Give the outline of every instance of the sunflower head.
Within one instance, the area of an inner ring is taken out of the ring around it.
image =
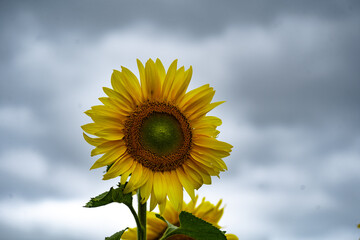
[[[223,214],[224,208],[220,206],[222,205],[222,199],[215,205],[208,201],[203,198],[200,204],[197,205],[198,196],[196,196],[194,201],[190,201],[187,205],[184,201],[182,209],[178,210],[175,209],[171,202],[167,203],[162,216],[169,222],[175,226],[180,227],[179,215],[181,211],[185,211],[191,213],[195,216],[204,220],[216,227],[220,229],[221,228],[218,224]],[[150,240],[160,239],[167,227],[166,223],[158,218],[154,212],[147,212],[147,239]],[[137,228],[130,228],[122,235],[122,239],[127,240],[137,240]],[[176,240],[194,240],[187,236],[183,235],[174,235],[167,239]],[[226,238],[229,240],[237,240],[238,238],[233,234],[226,234]]]
[[[104,180],[120,176],[122,185],[127,182],[125,193],[140,190],[142,204],[151,197],[150,205],[152,210],[158,203],[162,212],[165,208],[167,198],[172,202],[176,209],[181,209],[183,196],[183,187],[191,197],[195,198],[194,190],[205,184],[211,184],[211,176],[219,176],[220,172],[228,169],[222,159],[230,154],[232,146],[216,139],[219,132],[216,128],[222,123],[218,117],[207,116],[208,112],[223,102],[211,102],[215,92],[208,84],[187,92],[192,74],[192,66],[187,70],[183,67],[177,68],[177,60],[174,61],[166,72],[159,58],[155,62],[151,59],[146,62],[145,67],[138,59],[139,80],[131,71],[124,67],[120,71],[114,70],[111,79],[112,88],[102,88],[107,96],[99,98],[102,104],[93,107],[85,112],[94,122],[82,126],[85,140],[96,148],[91,151],[91,156],[102,155],[93,165],[90,169],[109,166],[104,176]]]

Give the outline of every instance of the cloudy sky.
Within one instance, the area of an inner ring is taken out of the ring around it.
[[[162,0],[148,1],[96,0],[60,1],[11,1],[1,0],[0,8],[0,239],[32,239],[91,240],[100,239],[126,227],[135,226],[127,207],[115,204],[97,209],[81,208],[88,199],[116,184],[116,180],[101,181],[102,170],[88,171],[95,159],[90,158],[91,147],[82,139],[81,125],[91,121],[82,113],[99,102],[97,98],[103,96],[102,86],[110,86],[111,71],[125,65],[136,73],[136,59],[161,58],[166,68],[175,59],[179,59],[179,65],[193,66],[194,71],[191,89],[209,82],[217,91],[214,100],[227,100],[212,113],[223,118],[220,139],[231,143],[234,147],[232,155],[226,159],[230,171],[221,174],[221,180],[214,178],[212,185],[202,187],[197,193],[216,203],[221,197],[226,205],[225,213],[220,223],[226,231],[234,233],[244,240],[320,240],[359,239],[360,230],[355,227],[360,221],[360,44],[360,3],[354,0],[294,1],[217,1],[213,0],[183,1]]]

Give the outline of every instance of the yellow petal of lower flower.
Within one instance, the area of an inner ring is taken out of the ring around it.
[[[136,240],[137,238],[137,228],[130,228],[126,230],[121,237],[122,240]]]
[[[197,205],[198,196],[196,196],[194,201],[191,201],[186,204],[185,201],[182,208],[180,212],[174,208],[171,201],[167,201],[166,205],[160,205],[159,208],[162,209],[162,217],[167,221],[175,226],[179,226],[179,215],[181,211],[185,211],[190,213],[197,217],[202,219],[206,221],[219,229],[221,229],[218,223],[222,216],[225,209],[220,207],[222,202],[221,199],[216,205],[216,206],[203,198],[200,204]],[[161,238],[165,231],[167,227],[165,222],[157,218],[155,212],[147,212],[147,222],[146,227],[147,231],[147,235],[146,239],[151,240],[157,240]],[[125,231],[125,239],[130,239],[129,236],[134,237],[131,239],[136,240],[135,236],[136,237],[134,229],[131,229],[128,234]],[[231,234],[226,234],[226,238],[232,240],[238,239],[235,235]]]
[[[227,240],[239,240],[239,239],[236,235],[232,234],[225,234]]]

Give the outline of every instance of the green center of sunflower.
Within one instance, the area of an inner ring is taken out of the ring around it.
[[[128,155],[129,153],[134,160],[153,171],[159,171],[161,172],[175,170],[185,162],[189,157],[192,144],[192,131],[187,119],[179,110],[176,106],[167,103],[159,102],[148,102],[138,106],[136,110],[131,114],[125,122],[125,134],[124,138],[126,143]]]
[[[141,133],[140,141],[141,145],[146,149],[160,156],[167,155],[174,152],[180,148],[183,142],[183,135],[180,124],[175,117],[166,113],[162,113],[154,112],[149,116],[145,119],[140,129],[140,135]]]

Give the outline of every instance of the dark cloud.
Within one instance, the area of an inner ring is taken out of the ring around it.
[[[356,15],[359,10],[357,1],[338,1],[334,0],[328,1],[286,1],[282,0],[274,1],[253,1],[241,2],[233,0],[225,3],[213,0],[209,1],[181,1],[183,2],[158,0],[150,2],[146,1],[106,1],[101,3],[93,1],[60,1],[56,2],[40,1],[2,1],[2,24],[6,26],[18,21],[18,18],[28,14],[38,20],[44,31],[38,33],[40,37],[59,37],[59,34],[78,33],[85,34],[93,39],[102,35],[107,32],[129,27],[134,23],[145,22],[156,25],[171,32],[181,30],[195,36],[218,33],[230,26],[256,24],[267,25],[271,24],[279,17],[283,15],[315,16],[320,18],[335,19],[350,15]]]

